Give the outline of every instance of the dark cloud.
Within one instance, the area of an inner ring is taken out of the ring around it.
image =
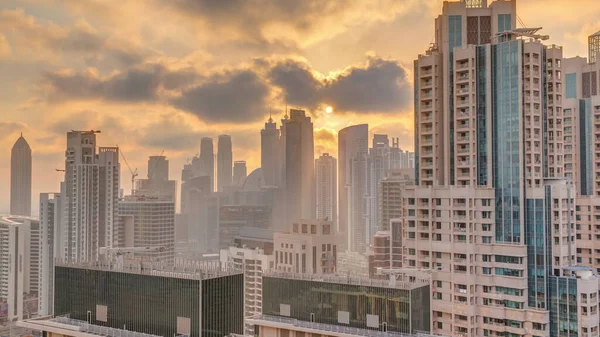
[[[396,61],[370,57],[365,64],[349,67],[336,76],[324,79],[310,68],[307,63],[290,58],[272,59],[255,59],[250,65],[214,73],[201,73],[193,67],[174,70],[160,63],[139,65],[103,78],[95,72],[47,72],[44,77],[48,88],[47,96],[50,101],[61,102],[72,100],[102,100],[120,103],[155,102],[164,103],[197,116],[202,121],[213,123],[244,123],[257,121],[266,114],[269,100],[279,93],[280,102],[312,110],[325,104],[333,106],[336,112],[381,113],[396,112],[409,107],[412,88],[406,79],[406,72]]]
[[[396,61],[383,59],[371,56],[365,66],[352,66],[336,77],[323,81],[317,79],[306,64],[298,61],[286,60],[274,65],[268,75],[272,83],[283,90],[284,99],[291,104],[312,108],[320,104],[332,105],[337,112],[394,112],[408,107],[411,99],[412,86],[407,82],[406,71]]]
[[[240,123],[254,121],[263,116],[266,110],[265,101],[269,94],[269,87],[255,72],[248,70],[236,71],[238,72],[214,75],[206,81],[196,86],[183,91],[182,95],[171,101],[175,106],[193,114],[208,122],[236,122]]]
[[[339,111],[372,112],[394,112],[408,107],[411,99],[412,86],[407,81],[406,72],[397,62],[374,57],[370,57],[366,67],[352,67],[345,73],[327,83],[323,97],[326,103],[332,105]]]
[[[75,99],[99,99],[111,101],[128,102],[153,101],[158,98],[158,91],[161,85],[165,71],[164,67],[157,65],[147,65],[130,69],[107,78],[102,78],[95,74],[90,72],[82,73],[68,73],[70,74],[47,72],[44,77],[50,89],[49,95],[49,99],[57,101],[61,101]]]
[[[284,98],[286,102],[292,105],[298,105],[312,107],[316,105],[320,100],[320,91],[323,85],[313,75],[307,64],[291,60],[285,60],[273,66],[268,75],[272,83],[277,86],[284,89]]]
[[[269,42],[264,30],[275,25],[283,26],[301,34],[314,31],[329,18],[340,15],[346,11],[356,10],[357,1],[351,0],[328,1],[316,0],[287,0],[283,1],[255,0],[251,1],[245,0],[176,0],[171,3],[182,13],[209,23],[208,27],[215,29],[220,28],[235,32],[254,42],[259,41]],[[279,30],[281,34],[284,29]]]

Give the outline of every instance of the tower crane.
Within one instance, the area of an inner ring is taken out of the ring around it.
[[[134,169],[132,169],[127,160],[121,148],[120,154],[121,152],[121,157],[122,157],[125,163],[131,174],[131,182],[132,186],[131,189],[131,193],[132,197],[134,195],[135,183],[135,179],[138,175],[138,169],[134,167]],[[117,147],[119,147],[118,144]]]

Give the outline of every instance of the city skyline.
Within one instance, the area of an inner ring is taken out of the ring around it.
[[[143,177],[147,156],[157,155],[164,150],[173,168],[180,167],[197,152],[201,137],[217,138],[222,133],[231,134],[234,140],[234,160],[247,160],[249,173],[260,165],[260,136],[257,132],[268,118],[270,106],[276,120],[282,117],[286,101],[290,107],[305,108],[315,123],[315,158],[325,152],[336,153],[336,132],[350,124],[369,123],[371,133],[384,133],[400,138],[400,148],[412,151],[412,59],[425,48],[433,35],[431,20],[443,5],[441,1],[411,1],[404,4],[383,3],[377,8],[358,2],[339,8],[328,6],[314,10],[295,2],[287,9],[275,4],[260,13],[229,13],[226,8],[212,8],[218,16],[244,17],[244,24],[229,20],[215,21],[199,14],[202,7],[193,7],[185,14],[185,1],[174,8],[165,8],[166,19],[154,4],[142,4],[126,1],[119,5],[120,15],[106,2],[89,1],[77,4],[7,1],[0,5],[0,56],[6,76],[0,83],[3,100],[0,145],[9,148],[22,131],[33,151],[33,201],[42,192],[55,191],[62,175],[53,171],[61,166],[65,146],[64,133],[72,129],[101,129],[110,140],[105,146],[119,145]],[[523,22],[543,26],[551,41],[564,47],[565,57],[586,56],[587,36],[600,29],[597,18],[600,6],[592,1],[581,1],[587,12],[574,14],[574,9],[559,0],[545,6],[542,14],[534,1],[518,1],[518,9]],[[252,95],[264,98],[258,103],[245,96],[239,100],[251,108],[239,115],[239,107],[187,100],[170,101],[142,81],[161,73],[162,87],[192,86],[199,97],[207,92],[226,97],[227,89],[237,89],[236,85],[259,84]],[[361,102],[352,99],[352,91],[360,77],[391,86],[393,94],[366,92]],[[9,211],[9,189],[10,153],[4,150],[0,155],[0,175],[8,183],[0,185],[0,213]],[[138,79],[145,92],[115,92],[115,85]],[[220,32],[221,44],[196,32],[206,29],[211,24],[211,32]],[[141,10],[149,15],[134,22],[125,14]],[[301,14],[291,21],[283,20],[285,10],[295,10]],[[246,22],[266,22],[255,29],[244,31]],[[290,83],[293,74],[303,75],[307,83]],[[162,28],[153,27],[151,19],[161,14]],[[74,80],[81,80],[90,87],[70,87]],[[173,30],[178,19],[184,20],[176,35]],[[121,185],[125,187],[130,179],[123,173]],[[178,179],[177,169],[172,169],[170,179]],[[333,114],[325,113],[325,106],[333,106]],[[219,112],[217,119],[206,111]],[[203,75],[205,82],[199,81],[198,75]],[[117,34],[118,29],[129,34]]]

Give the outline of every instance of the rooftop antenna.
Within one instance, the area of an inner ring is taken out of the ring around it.
[[[270,106],[269,111],[269,118],[268,122],[271,123],[273,122],[272,115],[272,110]]]

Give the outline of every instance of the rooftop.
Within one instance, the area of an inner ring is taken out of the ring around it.
[[[276,316],[261,315],[250,318],[246,318],[246,322],[251,324],[274,327],[297,331],[301,331],[315,335],[321,334],[326,330],[328,336],[342,337],[355,336],[384,337],[424,337],[443,336],[441,335],[431,334],[428,332],[417,332],[414,334],[408,334],[391,331],[386,332],[378,330],[357,328],[346,326],[303,321],[291,318]]]
[[[387,280],[374,279],[347,275],[323,274],[299,274],[270,270],[263,272],[263,277],[281,278],[286,279],[304,280],[316,282],[321,282],[343,284],[362,286],[366,286],[386,288],[394,288],[408,290],[412,290],[429,285],[429,280],[417,278],[415,282],[404,282],[398,281],[394,284]]]
[[[100,336],[115,337],[159,337],[159,336],[132,331],[112,328],[90,324],[87,322],[73,319],[66,317],[51,317],[48,316],[39,318],[17,322],[17,326],[36,331],[44,331],[51,332],[58,335],[80,337],[96,337]]]
[[[116,261],[104,260],[89,262],[66,262],[58,259],[54,264],[58,267],[62,267],[93,270],[134,274],[143,275],[183,279],[202,280],[210,279],[244,273],[226,264],[221,264],[218,260],[202,261],[182,260],[176,259],[174,265],[159,263],[143,262],[132,260],[127,260],[120,263]]]

